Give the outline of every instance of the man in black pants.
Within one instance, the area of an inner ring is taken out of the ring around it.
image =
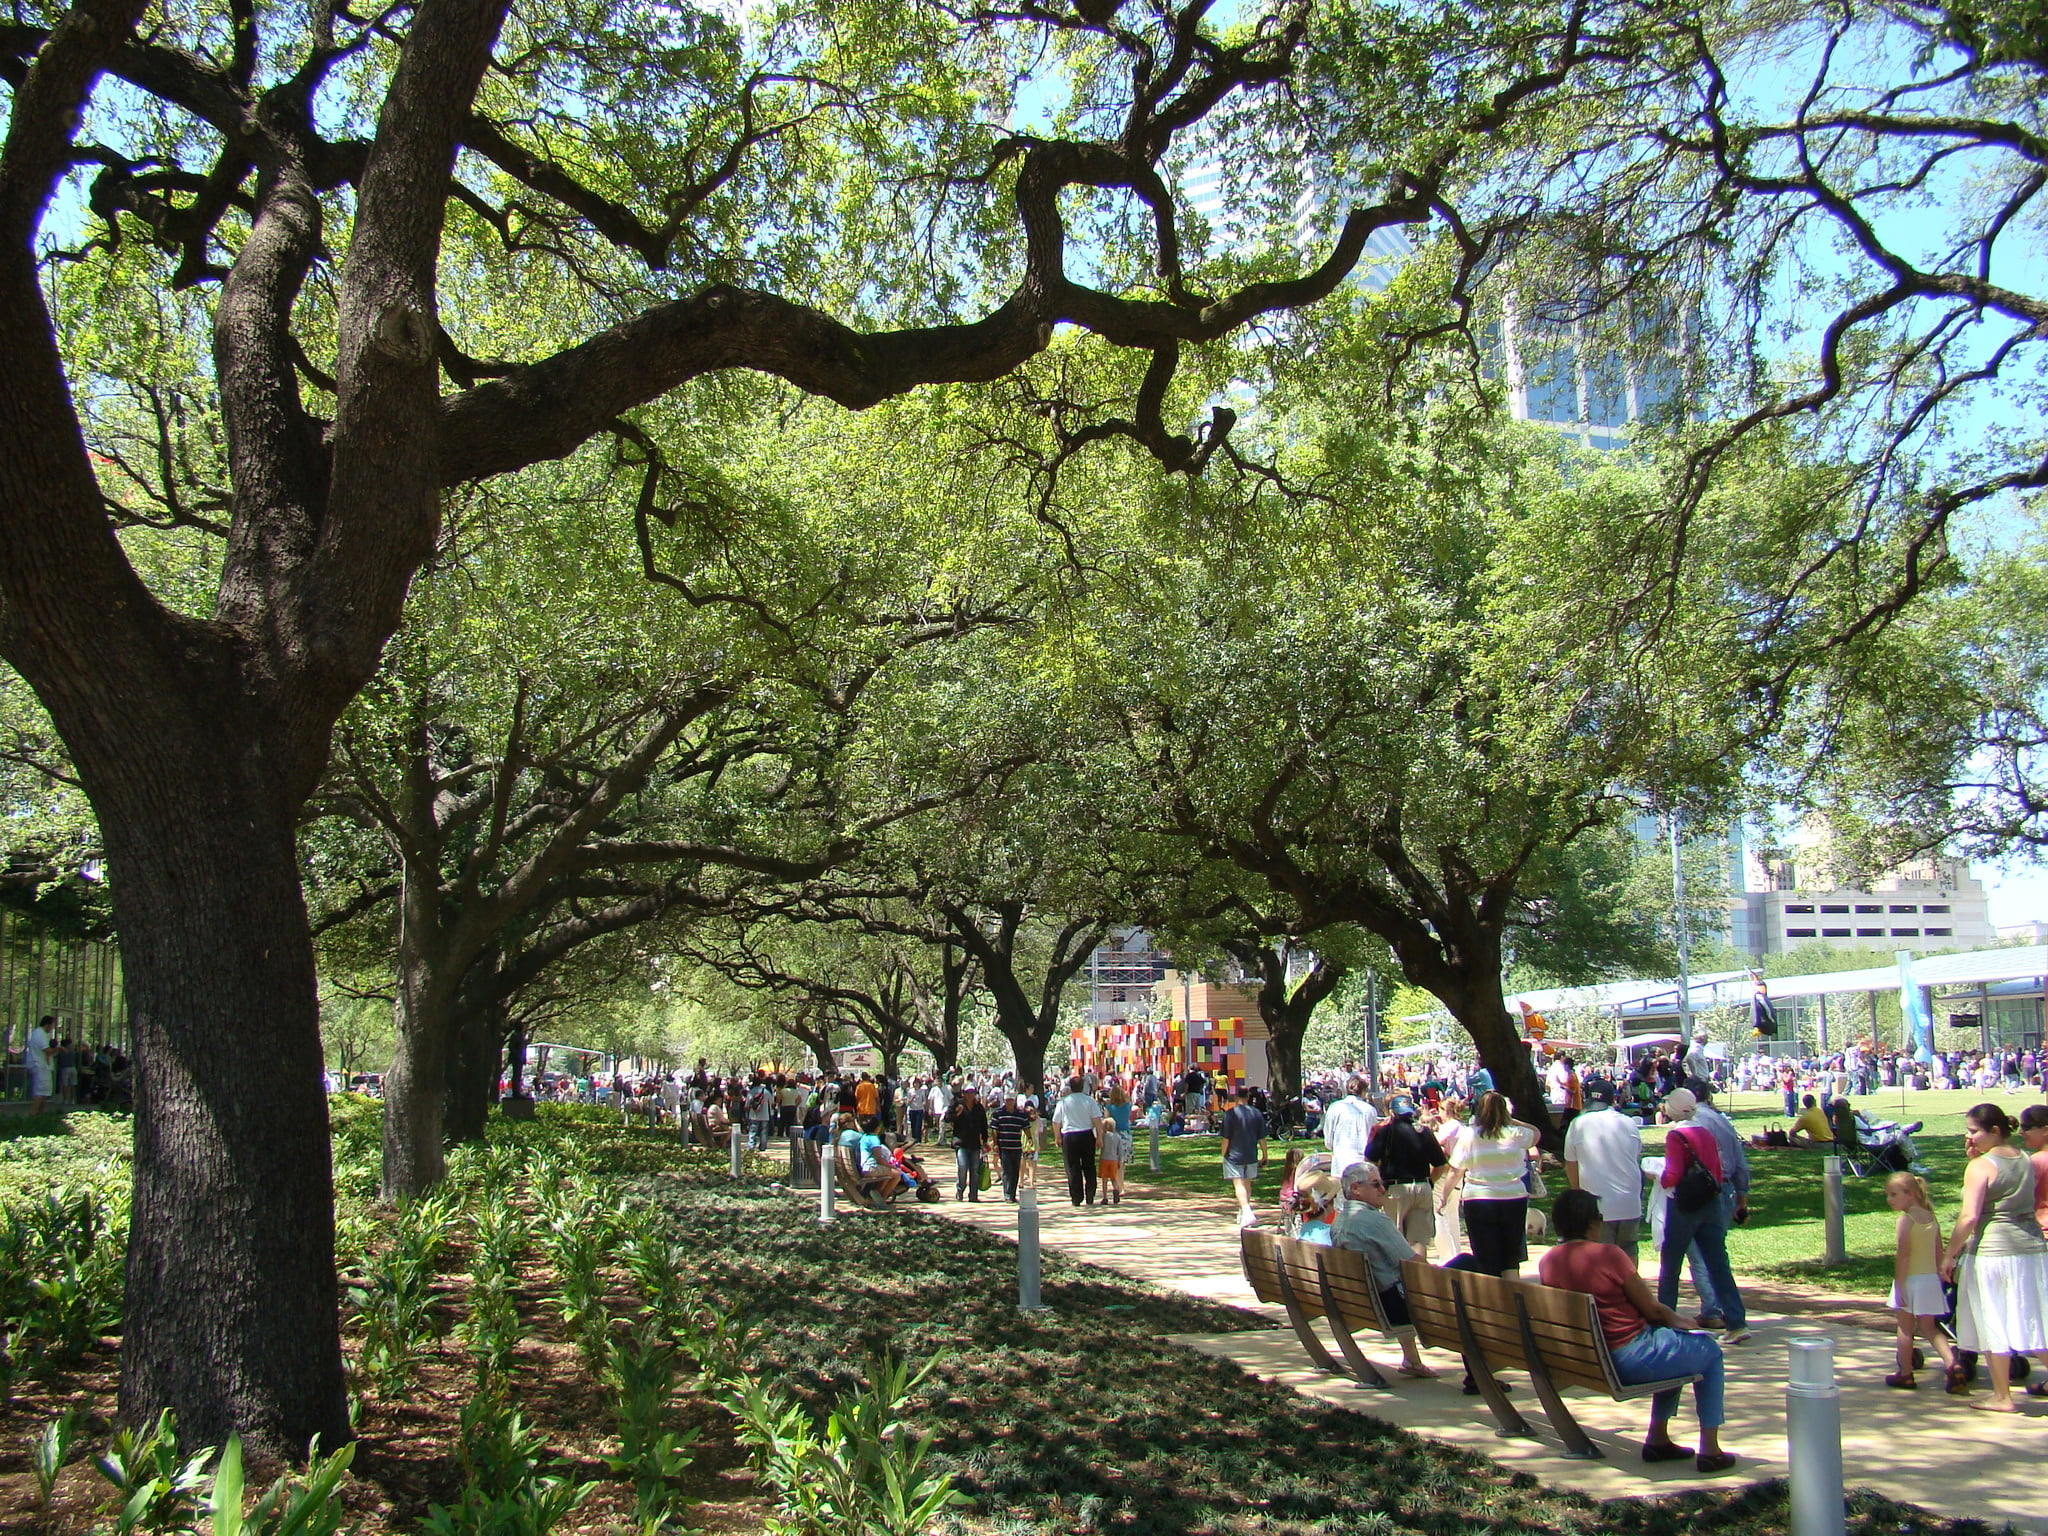
[[[1004,1096],[1001,1106],[991,1118],[992,1131],[1000,1166],[1004,1198],[1015,1204],[1025,1137],[1032,1132],[1033,1117],[1023,1108],[1017,1093],[1011,1092]]]
[[[1105,1117],[1098,1102],[1085,1091],[1084,1080],[1078,1075],[1068,1080],[1068,1092],[1054,1108],[1053,1127],[1059,1134],[1070,1196],[1074,1206],[1094,1205],[1097,1192],[1096,1127]]]

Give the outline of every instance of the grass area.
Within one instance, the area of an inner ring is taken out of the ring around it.
[[[534,1125],[494,1127],[492,1138],[543,1152],[595,1182],[604,1212],[655,1211],[699,1294],[751,1320],[743,1349],[752,1370],[819,1410],[872,1377],[878,1355],[939,1359],[910,1412],[970,1501],[942,1523],[951,1536],[1110,1532],[1170,1536],[1673,1536],[1713,1529],[1725,1536],[1783,1536],[1789,1516],[1783,1485],[1602,1504],[1257,1379],[1230,1363],[1165,1344],[1160,1335],[1264,1327],[1263,1319],[1044,1253],[1043,1295],[1052,1311],[1027,1317],[1015,1311],[1011,1246],[925,1209],[851,1213],[821,1229],[807,1201],[770,1188],[774,1161],[758,1159],[738,1185],[726,1178],[723,1158],[620,1127],[608,1117],[546,1109]],[[458,1414],[477,1390],[463,1320],[481,1231],[462,1221],[438,1270],[435,1331],[410,1388],[386,1397],[360,1376],[362,1438],[347,1495],[351,1536],[420,1531],[428,1502],[447,1502],[459,1489]],[[632,1498],[608,1471],[613,1400],[579,1363],[547,1256],[529,1248],[515,1292],[522,1333],[512,1380],[520,1409],[570,1474],[603,1485],[560,1536],[625,1529]],[[109,1336],[84,1361],[28,1379],[0,1413],[0,1531],[81,1536],[104,1510],[107,1493],[81,1459],[65,1471],[53,1510],[19,1525],[4,1511],[30,1507],[25,1442],[61,1406],[77,1408],[94,1443],[110,1430],[118,1339]],[[716,1533],[760,1530],[768,1505],[749,1480],[729,1414],[700,1393],[678,1404],[679,1422],[699,1435],[688,1483],[694,1529]],[[63,1128],[5,1135],[0,1151],[38,1141],[56,1150],[0,1161],[28,1194],[35,1175],[66,1183],[116,1157],[126,1123],[78,1114]],[[388,1244],[390,1219],[363,1202],[374,1176],[375,1108],[344,1104],[336,1114],[337,1172],[349,1250]],[[1859,1493],[1851,1503],[1851,1536],[1972,1536],[1987,1529]],[[1169,1144],[1166,1183],[1214,1194],[1223,1188],[1211,1138]],[[621,1327],[637,1306],[637,1282],[609,1252],[605,1302]],[[353,1326],[346,1335],[352,1359],[363,1347]]]
[[[1751,1220],[1731,1234],[1729,1248],[1738,1274],[1796,1282],[1839,1292],[1884,1297],[1891,1281],[1895,1216],[1885,1204],[1882,1177],[1845,1179],[1845,1232],[1849,1263],[1835,1268],[1824,1266],[1823,1153],[1795,1149],[1752,1150]],[[1938,1216],[1946,1227],[1957,1215],[1965,1158],[1961,1139],[1965,1111],[1986,1096],[1970,1090],[1908,1092],[1903,1110],[1898,1089],[1858,1101],[1870,1118],[1926,1122],[1914,1139]],[[1229,1199],[1216,1136],[1161,1137],[1162,1172],[1149,1172],[1146,1133],[1140,1128],[1130,1174],[1131,1182]],[[1724,1105],[1745,1137],[1786,1122],[1778,1094],[1736,1094]],[[1262,1212],[1274,1209],[1287,1147],[1322,1150],[1320,1140],[1268,1143],[1268,1157],[1254,1188]],[[1989,1096],[2013,1114],[2033,1099],[2012,1093]],[[1645,1131],[1645,1152],[1661,1151],[1662,1129]],[[1547,1174],[1553,1194],[1565,1187],[1560,1169]]]
[[[1654,1501],[1593,1502],[1358,1414],[1300,1398],[1224,1362],[1163,1343],[1156,1333],[1245,1327],[1247,1315],[1141,1286],[1046,1253],[1045,1314],[1023,1317],[1012,1307],[1014,1260],[1007,1247],[927,1212],[857,1213],[821,1230],[803,1205],[708,1179],[655,1177],[641,1186],[664,1207],[680,1241],[698,1255],[698,1279],[723,1301],[743,1307],[759,1322],[753,1345],[772,1375],[817,1396],[853,1383],[877,1349],[942,1357],[918,1423],[933,1429],[971,1501],[965,1527],[1005,1535],[1126,1532],[1155,1536],[1349,1536],[1668,1536],[1712,1528],[1729,1536],[1779,1536],[1789,1518],[1783,1485]],[[1871,1536],[1965,1528],[1862,1494],[1853,1501],[1849,1530]]]

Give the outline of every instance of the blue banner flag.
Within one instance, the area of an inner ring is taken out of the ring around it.
[[[1934,1056],[1933,1023],[1924,990],[1915,983],[1912,972],[1913,954],[1909,951],[1897,951],[1896,955],[1900,978],[1900,999],[1902,1015],[1909,1037],[1913,1043],[1913,1055],[1923,1063],[1933,1062]]]

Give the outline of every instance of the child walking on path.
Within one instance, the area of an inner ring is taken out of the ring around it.
[[[1117,1128],[1112,1120],[1103,1133],[1099,1157],[1098,1172],[1105,1202],[1120,1205],[1124,1187],[1124,1170],[1132,1150],[1132,1138],[1128,1133]]]
[[[1968,1390],[1951,1344],[1938,1325],[1948,1308],[1939,1274],[1940,1231],[1924,1182],[1912,1174],[1898,1171],[1886,1181],[1887,1204],[1897,1212],[1895,1276],[1889,1299],[1897,1322],[1897,1372],[1884,1378],[1887,1386],[1904,1390],[1917,1387],[1913,1363],[1917,1341],[1923,1340],[1941,1359],[1950,1392]]]

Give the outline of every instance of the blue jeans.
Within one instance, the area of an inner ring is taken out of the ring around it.
[[[978,1183],[980,1174],[985,1162],[985,1151],[980,1145],[972,1146],[962,1145],[956,1148],[956,1201],[963,1196],[978,1200],[979,1194]]]
[[[1696,1413],[1702,1429],[1717,1429],[1724,1421],[1724,1362],[1719,1342],[1707,1334],[1651,1326],[1625,1344],[1610,1350],[1618,1373],[1624,1383],[1638,1383],[1697,1373],[1700,1378],[1693,1386]],[[1675,1415],[1680,1393],[1675,1389],[1652,1397],[1652,1425],[1664,1425]]]
[[[913,1108],[908,1111],[911,1140],[915,1143],[922,1141],[925,1127],[926,1111],[920,1108]]]
[[[1688,1268],[1693,1285],[1701,1300],[1701,1316],[1720,1317],[1731,1322],[1746,1321],[1746,1311],[1738,1290],[1732,1281],[1726,1288],[1733,1299],[1724,1301],[1721,1289],[1706,1262],[1697,1236],[1687,1252]],[[1719,1201],[1721,1208],[1721,1227],[1724,1244],[1727,1232],[1732,1230],[1736,1198],[1734,1191],[1724,1185]],[[1727,1309],[1731,1307],[1736,1317],[1730,1320]]]
[[[1676,1306],[1680,1271],[1689,1252],[1697,1252],[1700,1278],[1708,1283],[1701,1291],[1702,1315],[1720,1316],[1731,1329],[1746,1325],[1746,1310],[1727,1255],[1726,1241],[1733,1196],[1725,1189],[1720,1196],[1695,1212],[1680,1212],[1675,1200],[1667,1203],[1657,1291],[1658,1300],[1665,1306]]]

